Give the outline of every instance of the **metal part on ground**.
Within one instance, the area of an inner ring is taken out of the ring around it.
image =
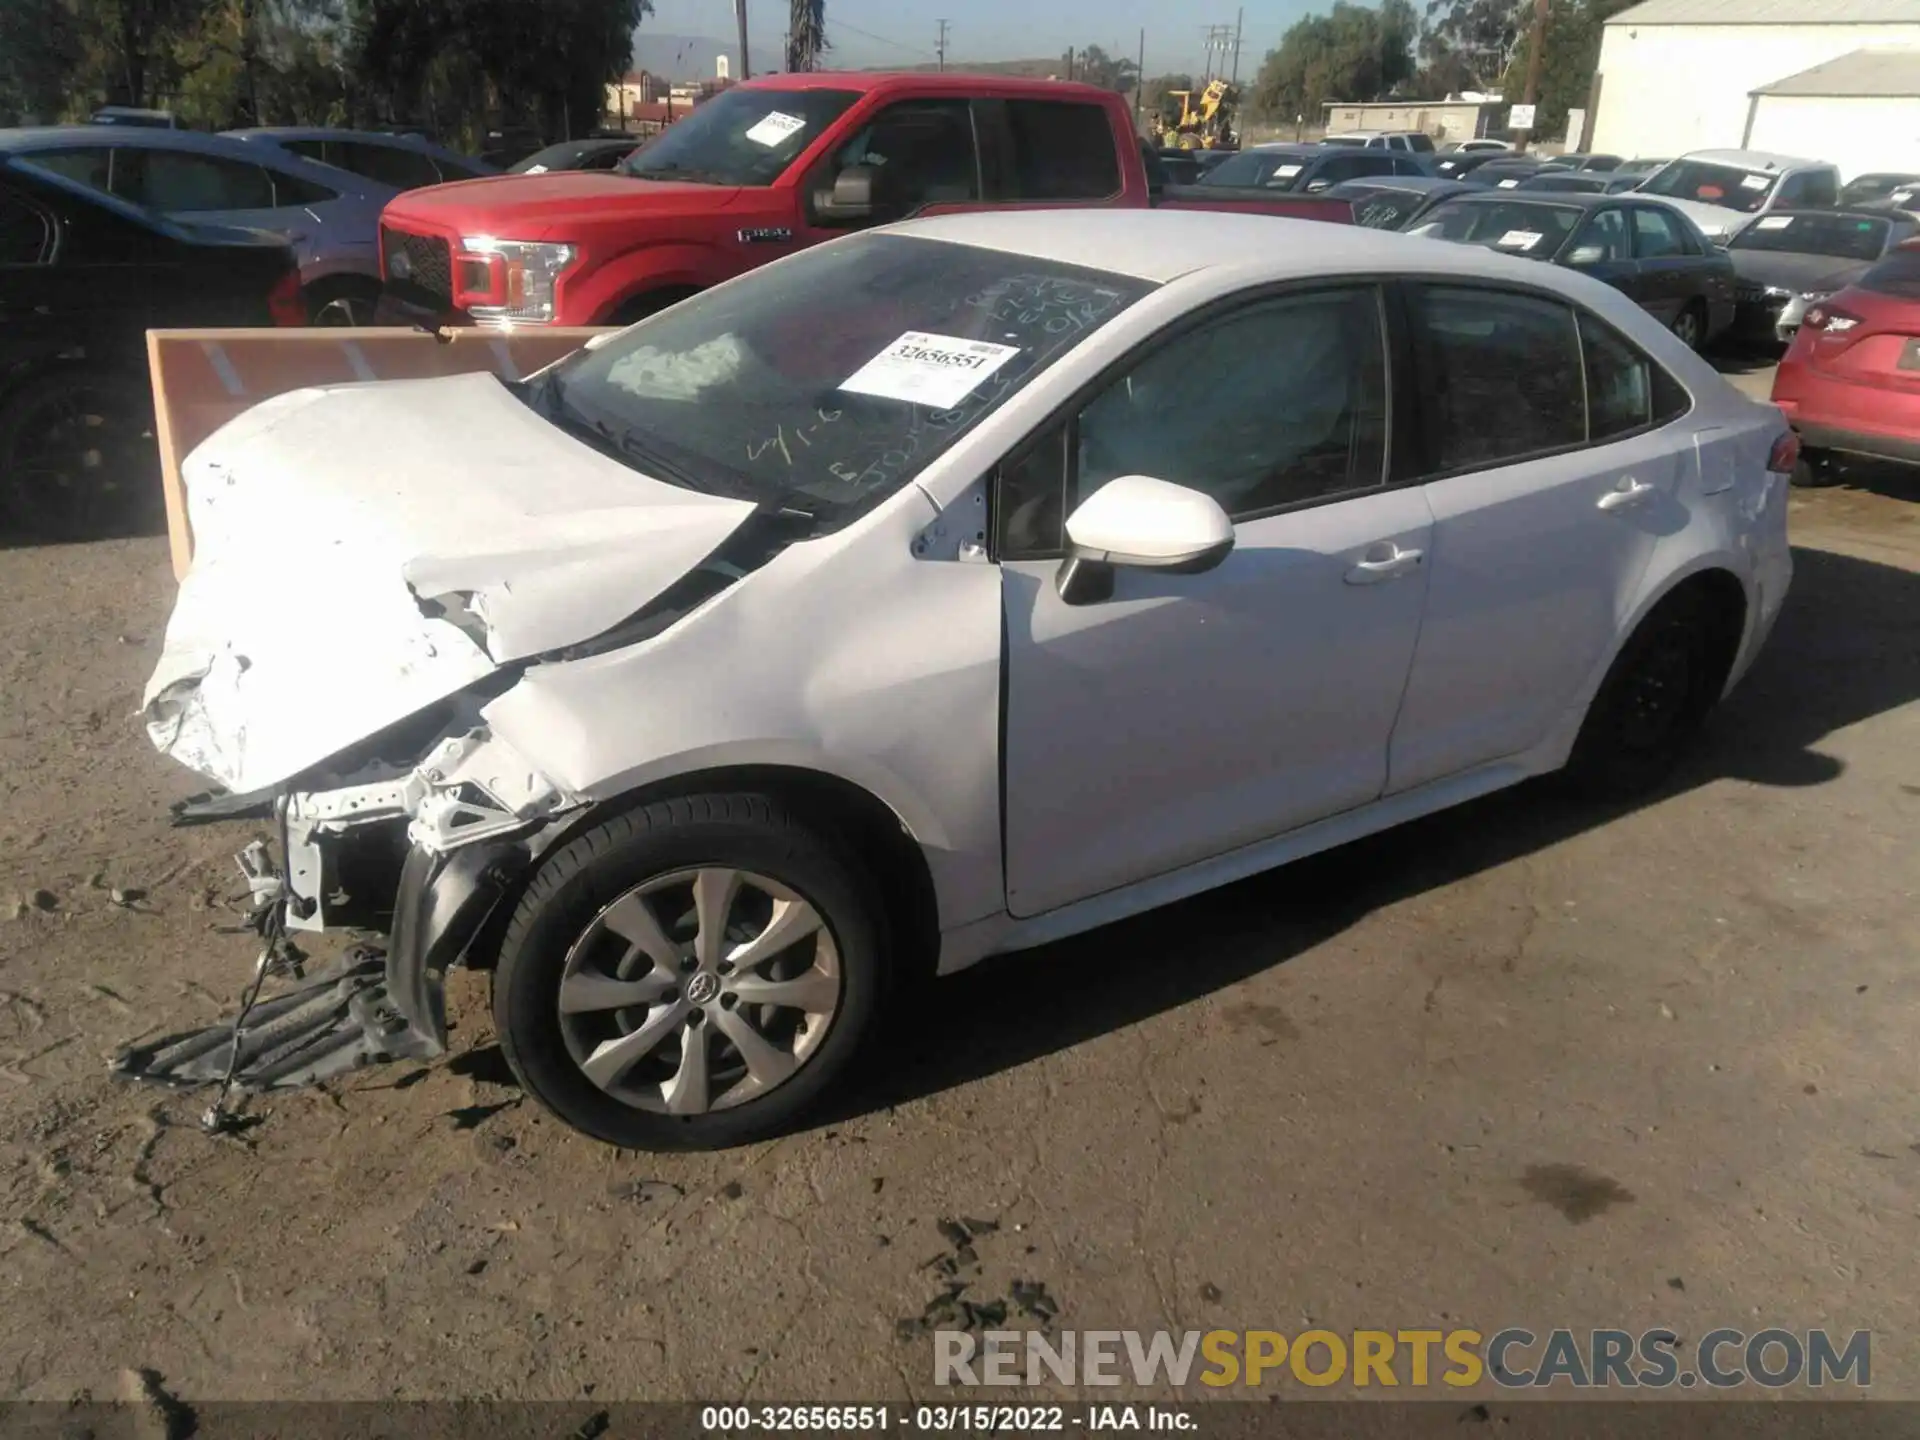
[[[385,955],[371,948],[357,947],[328,970],[283,993],[258,1002],[237,1040],[231,1021],[131,1048],[115,1058],[114,1075],[182,1088],[219,1084],[231,1073],[233,1090],[254,1092],[307,1086],[376,1063],[405,1058],[423,1058],[439,1053],[440,1046],[412,1029],[387,998]]]

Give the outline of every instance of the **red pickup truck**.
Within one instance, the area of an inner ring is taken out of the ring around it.
[[[1159,184],[1123,96],[1086,85],[965,74],[777,74],[730,87],[698,107],[612,172],[571,172],[487,178],[414,190],[392,200],[381,217],[382,319],[449,323],[599,325],[631,321],[775,258],[857,229],[927,214],[988,208],[1165,207],[1265,213],[1352,222],[1346,202]]]

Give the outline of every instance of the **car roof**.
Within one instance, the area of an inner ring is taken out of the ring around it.
[[[1116,92],[1082,82],[959,72],[874,71],[819,71],[811,72],[783,72],[761,75],[726,88],[730,89],[783,90],[829,89],[868,92],[909,86],[924,93],[966,95],[1021,92],[1110,103]]]
[[[1657,205],[1659,200],[1653,197],[1642,197],[1633,192],[1609,193],[1539,189],[1495,189],[1483,187],[1471,187],[1450,198],[1472,204],[1506,204],[1521,203],[1572,208],[1592,208],[1597,206],[1625,203]]]
[[[1265,142],[1255,145],[1246,147],[1239,153],[1308,155],[1315,156],[1330,153],[1329,147],[1322,144],[1307,142]]]
[[[288,140],[329,139],[387,145],[425,151],[439,151],[445,149],[426,138],[415,134],[328,127],[254,127],[220,132],[226,137],[242,139]]]
[[[168,150],[215,156],[270,168],[295,177],[307,179],[337,192],[353,193],[363,198],[392,195],[393,187],[276,148],[269,156],[260,147],[229,136],[188,130],[110,125],[71,126],[0,129],[0,155],[56,150],[107,147],[126,149]]]
[[[1392,271],[1415,269],[1531,277],[1537,262],[1498,256],[1476,247],[1416,239],[1397,232],[1256,214],[1171,210],[1078,210],[977,212],[928,218],[891,227],[891,233],[1003,251],[1044,261],[1122,274],[1151,283],[1166,283],[1197,272],[1227,269],[1248,270],[1255,282],[1370,269]]]
[[[1733,149],[1689,151],[1678,159],[1757,170],[1778,170],[1819,166],[1826,166],[1827,162],[1773,152]]]

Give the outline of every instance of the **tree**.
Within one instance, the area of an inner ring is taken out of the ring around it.
[[[1270,117],[1318,116],[1323,103],[1330,100],[1365,101],[1382,97],[1416,73],[1412,49],[1420,25],[1409,0],[1383,0],[1377,10],[1337,0],[1329,14],[1305,17],[1287,30],[1279,47],[1267,54],[1253,84],[1253,109]]]
[[[1586,106],[1597,67],[1604,23],[1635,0],[1552,0],[1548,12],[1538,84],[1536,119],[1532,134],[1550,135],[1562,133],[1570,109]],[[1519,42],[1508,65],[1503,91],[1510,100],[1522,97],[1531,49],[1530,31]]]
[[[1179,90],[1191,92],[1196,88],[1193,76],[1185,73],[1175,73],[1146,78],[1140,83],[1142,107],[1151,114],[1158,111],[1165,97],[1169,92]]]
[[[1131,93],[1138,80],[1138,67],[1132,59],[1110,57],[1100,46],[1091,45],[1073,55],[1073,79],[1120,93]]]
[[[786,52],[786,64],[789,71],[811,71],[817,68],[820,55],[831,47],[825,36],[824,23],[824,0],[791,0]]]
[[[1530,22],[1533,0],[1426,0],[1426,26],[1420,40],[1420,54],[1429,72],[1451,81],[1441,93],[1467,89],[1487,90],[1496,86],[1507,71]]]
[[[62,117],[69,104],[72,80],[84,59],[84,37],[72,5],[65,0],[0,0],[0,125],[50,122]]]

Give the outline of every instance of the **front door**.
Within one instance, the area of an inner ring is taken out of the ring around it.
[[[1386,368],[1381,296],[1369,285],[1254,299],[1217,314],[1148,353],[1002,473],[996,499],[1007,630],[1005,777],[1007,897],[1011,913],[1026,917],[1190,864],[1376,799],[1385,784],[1387,747],[1419,630],[1431,523],[1421,491],[1386,487]],[[1211,492],[1236,520],[1236,548],[1216,570],[1194,576],[1117,568],[1110,598],[1069,605],[1056,590],[1064,513],[1108,479],[1145,474]]]
[[[1693,293],[1697,266],[1680,227],[1665,209],[1642,205],[1631,208],[1636,260],[1642,292],[1636,296],[1642,306],[1663,323],[1671,326]]]
[[[1423,376],[1421,439],[1432,476],[1424,487],[1435,519],[1434,558],[1422,634],[1392,746],[1390,790],[1397,792],[1524,751],[1541,742],[1583,697],[1583,687],[1612,650],[1659,538],[1684,527],[1677,490],[1685,462],[1660,427],[1687,406],[1683,391],[1617,331],[1555,299],[1492,289],[1434,285],[1414,288],[1411,309]]]

